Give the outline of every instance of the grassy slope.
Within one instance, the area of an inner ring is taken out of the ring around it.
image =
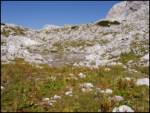
[[[144,86],[136,86],[133,82],[136,78],[143,77],[142,73],[136,72],[129,72],[120,65],[110,67],[111,71],[105,71],[105,67],[99,67],[99,69],[80,68],[68,66],[57,68],[52,68],[46,65],[40,65],[44,68],[38,68],[18,59],[15,64],[8,64],[2,65],[1,70],[1,83],[5,88],[1,93],[1,111],[53,111],[51,112],[58,111],[93,111],[97,112],[99,108],[102,111],[111,111],[115,107],[124,104],[131,106],[134,110],[138,112],[143,111],[149,111],[149,88]],[[90,82],[96,87],[103,89],[109,88],[113,90],[112,95],[98,94],[95,93],[95,87],[93,91],[87,93],[81,92],[80,88],[80,84],[85,82]],[[39,105],[43,97],[51,97],[55,95],[55,94],[59,95],[63,98],[54,103],[54,106]],[[77,76],[81,72],[87,75],[87,77],[82,79],[81,78],[77,80],[72,79],[69,75],[71,73]],[[119,102],[115,102],[107,98],[114,96],[115,95],[119,95],[124,97],[124,101]],[[73,87],[73,97],[65,96],[67,90],[67,86]],[[134,80],[129,82],[123,79],[125,77],[130,77]],[[54,82],[49,78],[52,76],[57,78]]]

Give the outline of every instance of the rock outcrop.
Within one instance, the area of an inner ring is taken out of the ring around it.
[[[127,20],[128,18],[128,21],[131,21],[131,18],[136,19],[140,19],[140,14],[141,16],[141,17],[150,15],[148,14],[149,5],[149,1],[124,1],[122,2],[121,2],[113,6],[113,8],[111,9],[106,17],[108,19],[113,19],[122,21],[123,20]],[[136,17],[139,16],[139,18]],[[147,15],[144,14],[146,14],[147,12]]]

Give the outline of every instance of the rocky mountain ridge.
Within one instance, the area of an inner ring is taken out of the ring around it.
[[[1,58],[2,62],[6,63],[12,61],[16,58],[24,58],[26,61],[34,63],[46,63],[50,65],[57,66],[67,64],[71,64],[77,66],[97,67],[101,65],[105,65],[109,64],[113,62],[119,62],[120,56],[122,54],[126,54],[131,53],[138,57],[142,57],[147,54],[149,54],[149,2],[147,1],[132,2],[128,1],[124,1],[117,4],[110,10],[106,18],[107,19],[100,20],[94,23],[76,26],[76,25],[65,26],[60,28],[58,27],[50,27],[50,29],[43,29],[39,31],[29,29],[18,26],[11,25],[7,24],[1,24]]]

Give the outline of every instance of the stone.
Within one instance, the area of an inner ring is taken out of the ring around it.
[[[131,78],[129,77],[125,77],[125,80],[130,81],[131,81]]]
[[[42,101],[49,101],[51,99],[47,98],[43,98]]]
[[[134,112],[134,110],[130,107],[126,105],[120,105],[122,106],[116,107],[111,111],[114,112]]]
[[[112,99],[119,102],[119,101],[123,101],[125,99],[121,96],[117,96],[117,95],[112,98]]]
[[[114,92],[110,89],[106,89],[104,90],[100,90],[100,93],[108,94],[112,94]]]
[[[141,79],[137,79],[136,84],[136,85],[140,86],[144,85],[149,86],[149,78],[139,78]]]
[[[112,52],[111,51],[111,55],[114,57],[116,57],[120,55],[121,53],[121,51],[117,50]]]
[[[112,94],[113,91],[110,89],[106,89],[105,92],[107,94]]]
[[[85,75],[86,74],[80,73],[77,75],[81,78],[85,78],[87,76]]]
[[[83,92],[90,91],[91,91],[93,87],[94,87],[92,83],[84,83],[80,85],[81,89]]]
[[[5,87],[1,86],[1,90],[4,90],[4,88]]]
[[[103,70],[107,71],[110,71],[110,68],[106,68]]]
[[[149,60],[149,53],[148,53],[142,57],[142,59],[147,60]]]
[[[55,100],[56,99],[61,99],[61,96],[55,95],[54,95],[53,99]]]
[[[64,93],[66,94],[64,95],[69,96],[73,96],[72,93],[72,91],[68,91]]]
[[[102,112],[101,109],[98,109],[98,112]]]
[[[53,106],[53,103],[49,101],[48,100],[48,105],[51,106]]]
[[[105,93],[105,91],[103,90],[101,90],[101,93]]]

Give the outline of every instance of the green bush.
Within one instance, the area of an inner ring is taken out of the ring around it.
[[[117,21],[112,21],[104,20],[96,23],[96,24],[100,26],[109,27],[111,25],[119,25],[121,23]]]
[[[128,53],[122,53],[120,56],[120,60],[122,63],[126,63],[131,60],[135,60],[134,61],[138,60],[138,56],[132,52]]]
[[[63,88],[65,86],[65,82],[63,81],[50,81],[44,86],[49,89],[56,90]]]
[[[80,27],[77,26],[72,26],[71,29],[76,30]]]

